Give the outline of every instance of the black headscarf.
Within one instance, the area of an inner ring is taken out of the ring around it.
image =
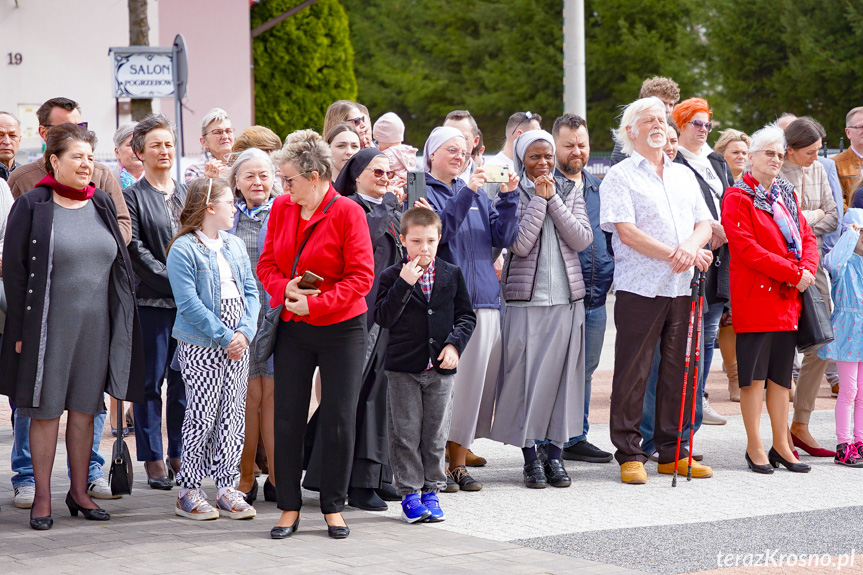
[[[356,180],[362,172],[375,157],[380,156],[384,156],[383,152],[373,147],[362,149],[348,159],[333,185],[337,192],[344,196],[349,196],[357,193],[356,184]]]

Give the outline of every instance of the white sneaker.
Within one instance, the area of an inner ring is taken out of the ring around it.
[[[13,503],[16,508],[25,509],[29,509],[32,507],[35,496],[35,485],[31,484],[24,484],[14,488],[14,492]]]
[[[708,425],[725,425],[727,422],[726,418],[717,413],[710,405],[708,400],[705,396],[702,403],[703,413],[702,423]]]
[[[101,477],[88,484],[88,493],[92,498],[101,499],[117,499],[123,497],[120,494],[114,495],[107,480],[103,477]]]

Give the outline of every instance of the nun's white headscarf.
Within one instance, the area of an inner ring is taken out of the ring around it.
[[[426,172],[431,172],[431,155],[437,150],[446,142],[455,137],[459,137],[465,140],[463,132],[453,127],[435,127],[426,141],[423,152],[423,156]]]
[[[524,156],[529,146],[533,143],[539,140],[547,141],[551,145],[553,154],[555,151],[555,145],[554,140],[551,134],[543,130],[532,130],[522,133],[515,141],[513,147],[514,155],[513,153],[514,168],[515,172],[523,181],[527,180],[524,170]]]

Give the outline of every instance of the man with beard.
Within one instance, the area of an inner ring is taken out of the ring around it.
[[[660,340],[661,359],[656,395],[654,440],[659,454],[659,472],[671,474],[674,469],[689,311],[689,295],[694,266],[703,271],[712,263],[712,253],[702,248],[712,237],[710,212],[701,196],[699,185],[692,171],[670,161],[663,151],[666,141],[666,109],[661,99],[650,97],[637,100],[626,107],[614,136],[629,157],[611,168],[600,186],[600,229],[612,233],[612,246],[615,256],[614,283],[616,288],[615,321],[617,333],[610,413],[610,432],[623,483],[644,484],[648,478],[644,467],[647,457],[641,449],[640,427],[644,394],[654,349]],[[712,477],[711,468],[693,461],[692,478]],[[677,468],[680,473],[687,474],[688,449],[682,446]],[[687,420],[690,405],[686,404]]]
[[[565,114],[555,120],[552,130],[556,154],[556,179],[562,176],[571,183],[584,198],[588,217],[593,231],[593,244],[587,249],[578,253],[586,292],[584,300],[585,312],[585,388],[583,429],[579,435],[570,439],[564,446],[563,459],[597,463],[611,462],[612,454],[604,451],[587,441],[589,408],[592,375],[598,366],[604,339],[606,323],[606,296],[611,286],[614,270],[614,261],[610,251],[610,235],[600,229],[600,180],[584,170],[589,158],[590,150],[589,136],[585,120],[578,115]]]

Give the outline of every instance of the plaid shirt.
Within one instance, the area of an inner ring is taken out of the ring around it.
[[[419,281],[421,288],[428,301],[431,296],[435,277],[435,261],[433,259],[428,267],[420,278]]]
[[[433,258],[430,264],[418,281],[426,299],[430,301],[435,278],[435,261]],[[425,370],[426,371],[430,370],[434,367],[431,357]],[[410,261],[410,257],[408,255],[408,261]]]

